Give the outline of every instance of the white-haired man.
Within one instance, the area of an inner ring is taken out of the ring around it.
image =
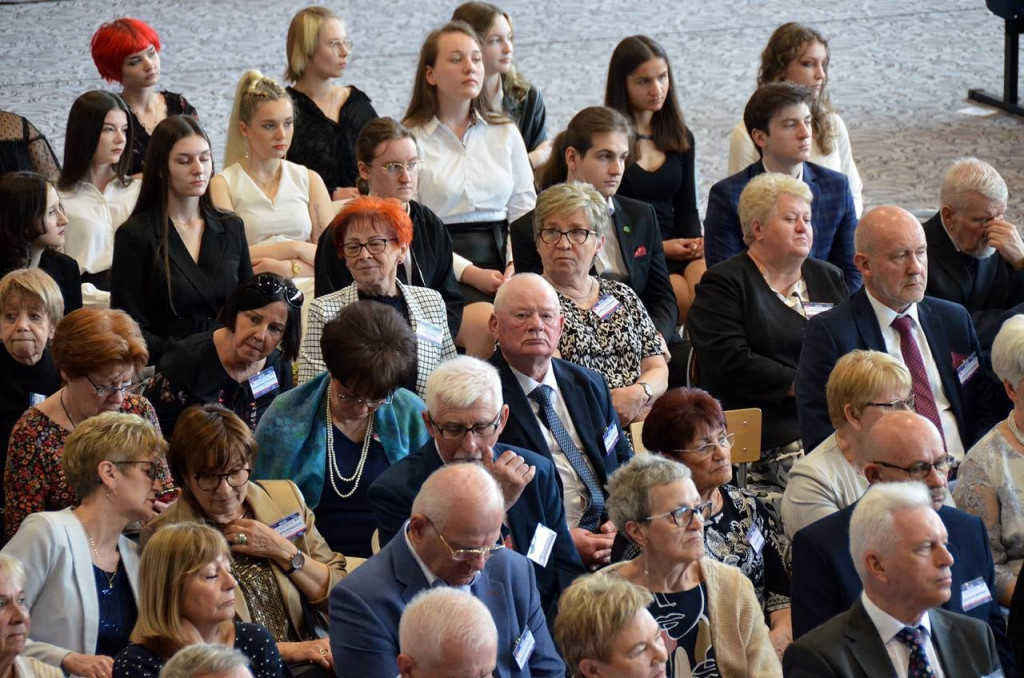
[[[497,667],[497,630],[489,610],[471,594],[449,587],[426,590],[416,595],[403,613],[399,626],[399,642],[401,653],[396,657],[401,678],[438,678],[492,676]]]

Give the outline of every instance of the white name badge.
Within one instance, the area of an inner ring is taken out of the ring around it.
[[[809,319],[821,313],[829,310],[833,307],[833,303],[815,302],[811,302],[803,305],[804,309],[807,318]]]
[[[29,407],[33,407],[38,405],[45,400],[47,396],[41,394],[35,393],[30,393],[28,399]]]
[[[979,577],[963,584],[961,596],[962,605],[964,612],[969,611],[992,600],[991,594],[987,586],[982,578]]]
[[[526,557],[542,567],[546,567],[550,557],[557,535],[557,533],[541,523],[538,523]]]
[[[619,308],[620,302],[612,295],[608,294],[601,297],[592,309],[602,320],[606,320]]]
[[[530,629],[527,627],[516,641],[513,650],[513,656],[520,670],[524,670],[534,649],[536,642]]]
[[[760,554],[765,543],[765,539],[762,532],[758,526],[754,523],[751,527],[746,536],[748,542],[757,554]]]
[[[416,324],[416,336],[420,339],[437,346],[442,346],[443,332],[441,327],[425,321],[418,320]]]
[[[619,431],[617,426],[613,423],[607,428],[602,437],[605,448],[605,453],[607,457],[612,452],[619,440]]]
[[[274,368],[270,367],[251,377],[248,380],[254,398],[259,398],[268,393],[278,388],[279,384]]]
[[[965,384],[979,369],[979,359],[977,353],[972,353],[957,369],[957,374],[961,385]]]
[[[305,534],[306,530],[305,526],[300,517],[299,513],[295,512],[287,516],[270,526],[273,529],[285,539],[292,540]]]

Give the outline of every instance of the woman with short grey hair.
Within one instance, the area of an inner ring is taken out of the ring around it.
[[[247,657],[238,650],[215,644],[202,643],[183,648],[170,659],[160,672],[159,678],[195,678],[199,676],[208,676],[212,678],[252,678],[249,668],[250,663]]]

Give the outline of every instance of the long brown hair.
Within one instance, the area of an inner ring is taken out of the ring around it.
[[[486,44],[488,34],[498,17],[504,17],[511,28],[512,22],[509,14],[492,4],[486,2],[470,1],[460,5],[453,11],[451,21],[463,21],[470,25],[477,33],[482,41]],[[530,84],[521,74],[513,61],[508,71],[500,76],[503,92],[517,103],[522,103],[530,91]],[[501,102],[497,102],[500,108]]]
[[[121,98],[113,93],[100,90],[85,92],[75,100],[69,112],[62,170],[57,185],[60,190],[67,191],[77,190],[80,184],[88,175],[103,127],[108,113],[113,110],[121,110],[125,115],[127,128],[124,147],[119,160],[113,166],[116,182],[122,186],[127,186],[130,181],[131,152],[132,146],[132,127],[127,122],[130,118],[129,110]]]
[[[592,146],[594,137],[614,132],[620,132],[626,135],[629,145],[631,156],[634,149],[634,135],[629,122],[624,115],[613,109],[603,106],[592,106],[579,111],[570,121],[566,129],[558,134],[553,141],[552,152],[548,161],[537,170],[537,183],[540,191],[567,180],[568,167],[565,157],[568,148],[574,148],[581,157],[586,155]]]

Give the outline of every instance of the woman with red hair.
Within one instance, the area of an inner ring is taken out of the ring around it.
[[[397,267],[405,258],[412,239],[412,223],[404,206],[398,200],[367,196],[353,199],[332,221],[338,258],[343,258],[355,282],[341,290],[316,298],[310,307],[307,326],[300,355],[299,380],[306,381],[326,370],[321,353],[320,341],[324,325],[343,308],[358,300],[371,300],[393,307],[408,321],[416,336],[417,348],[417,372],[415,383],[407,386],[422,396],[425,392],[426,380],[434,369],[443,361],[457,354],[448,326],[444,300],[438,292],[429,288],[406,285],[397,280]]]
[[[160,74],[160,55],[161,43],[157,32],[143,21],[128,17],[123,17],[101,26],[91,38],[91,51],[93,60],[101,76],[108,82],[119,82],[122,86],[121,97],[128,106],[131,129],[132,149],[130,174],[140,174],[151,133],[159,122],[169,116],[188,115],[198,119],[197,111],[182,95],[164,90],[158,92],[157,85]]]

